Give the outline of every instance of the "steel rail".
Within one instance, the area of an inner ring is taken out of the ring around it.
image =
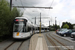
[[[46,35],[47,39],[48,37],[49,43],[50,41],[53,46],[57,46],[54,41],[50,38],[49,39],[48,35]],[[57,47],[55,47],[56,50],[61,50]]]
[[[17,50],[19,50],[22,45],[24,41],[22,41]]]
[[[4,49],[5,50],[6,50],[12,45],[16,42],[15,41],[13,42]]]

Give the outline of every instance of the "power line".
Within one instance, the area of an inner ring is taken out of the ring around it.
[[[21,0],[20,0],[22,7],[23,5]],[[16,4],[17,6],[19,5],[17,4]],[[24,7],[23,9],[25,10]],[[18,0],[14,0],[16,1]]]
[[[20,0],[22,7],[23,5],[21,0]],[[25,10],[24,7],[23,9]]]
[[[18,6],[17,2],[16,5]],[[18,0],[14,0],[16,1]]]
[[[20,0],[22,7],[23,5],[21,0]],[[30,20],[32,22],[29,18],[26,19]],[[25,10],[24,7],[23,9]],[[14,0],[16,1],[18,0]],[[29,13],[29,12],[28,11],[28,13]]]
[[[53,0],[50,6],[51,7],[54,1],[55,0]],[[50,12],[50,9],[49,10]],[[52,20],[52,19],[51,18],[51,20]]]
[[[54,1],[55,0],[53,0],[50,6],[51,7]],[[50,9],[49,10],[50,12]]]
[[[50,6],[51,7],[54,1],[55,0],[53,0]]]
[[[20,0],[22,7],[23,5],[21,0]]]

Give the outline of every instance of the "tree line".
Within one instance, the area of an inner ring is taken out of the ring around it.
[[[56,24],[55,26],[55,24],[48,26],[49,28],[49,30],[55,31],[57,29],[64,28],[71,29],[75,29],[75,28],[72,27],[75,25],[75,24],[71,24],[70,22],[62,22],[62,26],[60,28],[60,26]]]
[[[22,16],[23,13],[20,12],[20,10],[14,7],[13,7],[11,11],[10,12],[10,7],[9,3],[5,0],[0,0],[0,40],[1,40],[7,37],[11,36],[13,31],[12,32],[13,27],[12,29],[13,23],[13,21],[15,17],[19,17]]]

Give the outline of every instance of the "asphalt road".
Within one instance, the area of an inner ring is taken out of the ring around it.
[[[67,37],[63,37],[59,35],[58,35],[54,32],[45,32],[47,33],[43,33],[46,40],[47,44],[49,50],[75,50],[75,40],[71,39],[73,38]]]

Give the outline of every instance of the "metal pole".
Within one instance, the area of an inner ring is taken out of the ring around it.
[[[50,9],[54,9],[51,7],[40,7],[28,6],[14,6],[12,7],[23,8],[41,8]]]
[[[49,22],[49,27],[50,25],[50,20]]]
[[[56,16],[55,19],[55,31],[57,29],[56,26]]]
[[[36,16],[35,18],[35,25],[36,23]]]
[[[40,35],[41,33],[41,12],[40,14]]]
[[[49,22],[49,31],[50,29],[50,20]]]
[[[59,23],[59,28],[60,26],[60,21]]]
[[[10,0],[10,10],[11,12],[12,4],[12,0]]]

